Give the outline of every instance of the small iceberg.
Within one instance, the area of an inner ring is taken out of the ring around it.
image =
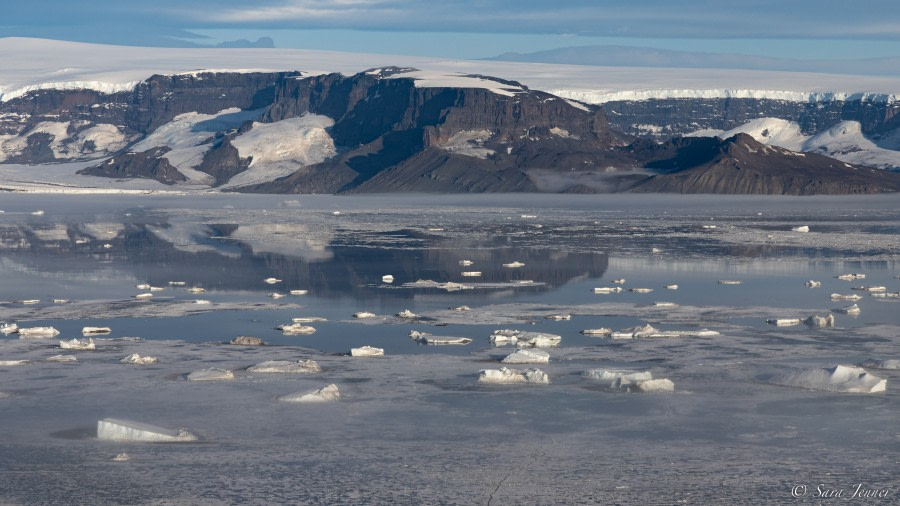
[[[0,326],[0,333],[5,334],[3,335],[8,335],[12,333],[19,333],[19,326],[15,323],[5,323]]]
[[[188,288],[185,290],[189,293],[196,294],[204,293],[207,291],[203,288],[199,287],[190,287],[192,288]]]
[[[519,268],[525,266],[525,264],[521,262],[517,261],[513,261],[515,262],[507,263],[503,263],[502,266],[506,268]]]
[[[487,369],[479,371],[478,383],[491,384],[550,384],[548,375],[539,369],[534,368],[523,371],[504,367],[500,369]]]
[[[885,286],[860,286],[858,287],[851,287],[852,290],[872,292],[880,293],[888,291]]]
[[[379,357],[384,356],[384,349],[368,346],[364,346],[357,348],[351,348],[350,353],[351,357]]]
[[[664,286],[665,289],[672,290],[677,290],[679,287],[679,285],[675,284],[668,284]]]
[[[418,318],[418,315],[407,309],[406,309],[394,315],[399,318],[412,319]]]
[[[328,320],[323,317],[293,317],[291,322],[298,323],[303,323],[324,322]]]
[[[94,340],[90,338],[86,340],[80,340],[76,338],[69,341],[59,341],[59,346],[61,349],[84,350],[95,350],[95,345]]]
[[[560,321],[571,320],[571,315],[569,314],[551,314],[553,315],[549,315],[545,316],[545,319],[556,321]]]
[[[807,287],[814,288],[821,287],[822,285],[821,281],[810,280],[805,283]]]
[[[133,298],[140,299],[149,299],[153,297],[153,294],[148,292],[144,292],[146,293],[142,293],[134,295]]]
[[[842,307],[844,308],[836,309],[835,311],[843,313],[848,315],[855,316],[859,315],[861,312],[861,310],[857,304],[851,304],[853,305]]]
[[[357,312],[353,314],[353,317],[359,319],[372,318],[376,317],[376,314],[370,312],[364,311],[360,311],[362,312]]]
[[[40,338],[50,338],[60,335],[59,331],[53,327],[33,327],[29,328],[18,328],[19,339]]]
[[[797,318],[781,318],[779,319],[770,319],[766,320],[768,324],[774,325],[779,327],[790,326],[798,325],[802,323],[802,320]]]
[[[167,283],[171,286],[182,286],[186,285],[186,282],[184,281],[170,281]]]
[[[805,324],[812,327],[823,328],[833,328],[835,325],[835,318],[833,314],[829,313],[825,316],[813,315],[808,317],[804,321]]]
[[[896,359],[889,359],[883,360],[869,359],[859,364],[861,367],[878,369],[893,370],[900,370],[900,360]]]
[[[275,328],[282,331],[284,335],[306,335],[311,334],[316,332],[316,329],[314,327],[300,323],[292,323],[294,324],[281,325]]]
[[[610,338],[617,339],[654,338],[698,337],[712,337],[721,335],[718,331],[708,330],[709,329],[691,330],[661,331],[648,324],[645,325],[628,328],[610,334]]]
[[[160,361],[155,357],[145,356],[143,357],[136,353],[134,353],[120,360],[120,363],[124,364],[145,365],[149,365],[156,364]]]
[[[623,284],[627,281],[626,280],[625,278],[617,278],[619,279],[614,279],[613,278],[612,283],[617,284]]]
[[[308,374],[321,372],[321,368],[318,363],[312,360],[289,361],[287,360],[272,360],[257,364],[248,368],[247,371],[254,373],[273,373],[296,374]]]
[[[645,325],[628,328],[613,332],[609,335],[614,339],[628,339],[650,337],[659,332],[657,329],[648,324]]]
[[[55,355],[47,358],[46,360],[50,362],[65,363],[72,363],[77,362],[77,357],[73,355],[65,355],[59,354],[61,355]]]
[[[637,293],[650,293],[654,290],[651,288],[631,288],[627,291]]]
[[[13,301],[18,304],[28,305],[32,305],[40,303],[40,299],[22,299],[24,300],[19,300]]]
[[[93,327],[87,326],[82,328],[82,334],[86,336],[93,334],[107,334],[111,333],[111,327]]]
[[[389,284],[394,282],[394,276],[392,275],[383,275],[381,279],[383,283],[385,283]]]
[[[30,363],[30,361],[26,359],[21,359],[19,360],[0,360],[0,367],[10,367],[15,366],[26,365]]]
[[[294,289],[289,291],[290,296],[291,295],[306,295],[308,294],[308,290],[304,289]]]
[[[232,345],[253,346],[261,346],[265,345],[264,341],[260,338],[247,336],[238,336],[227,343]]]
[[[832,392],[855,393],[877,393],[886,391],[886,379],[870,374],[860,367],[843,365],[838,365],[834,367],[809,369],[792,374],[785,375],[774,378],[772,382],[779,385]]]
[[[900,291],[896,292],[882,293],[871,293],[871,296],[877,298],[896,298],[894,299],[900,298]]]
[[[860,273],[852,273],[848,274],[842,274],[834,277],[837,279],[847,281],[851,281],[859,279],[865,279],[867,275]]]
[[[854,301],[861,300],[862,296],[855,294],[851,294],[843,295],[845,294],[832,293],[830,297],[832,301],[833,300],[845,300]]]
[[[474,341],[470,338],[464,337],[436,337],[428,333],[416,331],[414,330],[409,333],[409,337],[421,344],[430,345],[465,345]]]
[[[742,284],[742,281],[738,280],[718,280],[718,284],[723,285],[738,285]]]
[[[518,349],[510,355],[508,355],[501,360],[501,363],[508,364],[531,364],[535,363],[540,364],[545,364],[549,362],[550,356],[548,352],[538,349]]]
[[[463,305],[462,306],[458,306],[450,308],[451,311],[460,312],[464,312],[472,310],[469,306]]]
[[[186,378],[189,381],[226,381],[235,379],[232,371],[219,368],[208,368],[189,373]]]
[[[502,329],[493,332],[490,338],[491,343],[496,346],[514,345],[521,348],[542,348],[559,346],[561,342],[561,336],[547,333],[529,332],[516,330]]]
[[[165,290],[165,287],[150,286],[148,290],[152,292],[157,291],[161,291]]]
[[[658,302],[653,302],[652,306],[661,307],[677,307],[678,305],[679,304],[673,302],[657,301]]]
[[[674,391],[674,384],[671,380],[663,378],[659,379],[653,379],[652,374],[648,371],[641,372],[637,371],[614,370],[600,369],[591,369],[582,374],[583,376],[603,383],[606,387],[612,390],[627,392],[670,392]]]
[[[597,335],[606,336],[610,335],[613,331],[609,328],[595,328],[593,329],[585,329],[579,332],[584,335],[590,335],[594,336]]]
[[[606,294],[619,293],[624,290],[620,287],[600,287],[592,289],[595,294]]]
[[[458,262],[460,266],[470,266],[474,264],[474,262],[470,260],[461,260]]]
[[[200,299],[196,299],[192,302],[195,304],[200,305],[207,305],[211,304],[211,301],[210,300]]]
[[[808,226],[804,225],[802,226],[793,227],[792,226],[791,231],[795,232],[808,233],[810,229],[809,228]]]
[[[272,292],[274,293],[269,293],[268,295],[270,298],[277,299],[284,297],[285,297],[285,295],[277,292]]]
[[[264,279],[264,281],[267,284],[274,284],[282,282],[282,281],[283,280],[272,277],[271,277]]]
[[[101,440],[145,442],[192,442],[198,440],[197,436],[183,429],[174,430],[138,422],[108,418],[98,421],[97,427],[97,438]]]
[[[112,461],[117,462],[123,462],[131,460],[131,458],[128,454],[123,452],[116,455],[112,460]]]
[[[141,290],[149,290],[151,285],[144,283],[140,283],[142,284],[136,284],[135,287],[136,289]]]
[[[322,388],[309,392],[301,392],[285,395],[278,398],[279,401],[286,402],[311,403],[328,402],[340,400],[340,393],[338,387],[334,384],[330,384]]]
[[[482,276],[482,272],[478,271],[465,271],[461,273],[461,276],[466,277],[477,277]]]

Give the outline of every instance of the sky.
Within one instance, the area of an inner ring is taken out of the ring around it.
[[[92,0],[86,3],[69,0],[40,0],[4,5],[0,36],[21,36],[128,45],[183,47],[214,44],[241,39],[271,38],[277,48],[300,48],[469,59],[490,57],[508,52],[529,52],[572,46],[604,44],[718,53],[733,53],[782,58],[823,59],[900,57],[900,9],[895,0],[865,0],[855,3],[831,0],[756,0],[752,2],[730,2],[703,0],[641,0],[619,1],[589,0],[460,0],[153,0]]]

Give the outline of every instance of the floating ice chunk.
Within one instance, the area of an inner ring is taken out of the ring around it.
[[[40,299],[25,299],[21,300],[13,301],[16,303],[26,305],[32,305],[40,303]]]
[[[665,285],[665,289],[673,290],[677,290],[679,287],[679,285],[675,284],[667,284],[669,285]]]
[[[865,279],[867,275],[860,273],[852,273],[848,274],[843,274],[834,277],[840,280],[851,281],[859,279]]]
[[[699,330],[686,330],[664,331],[659,331],[647,337],[662,338],[685,337],[710,337],[719,336],[720,332],[706,329],[701,329]]]
[[[55,304],[65,304],[69,302],[69,300],[67,299],[51,299],[51,302]]]
[[[151,292],[156,291],[161,291],[165,290],[165,287],[151,286],[148,288]]]
[[[395,315],[400,318],[413,319],[418,318],[418,315],[407,309],[403,310]]]
[[[318,363],[312,360],[291,361],[283,360],[272,360],[263,362],[250,367],[246,370],[249,372],[258,373],[277,373],[300,374],[316,373],[321,372],[321,368]]]
[[[623,291],[621,287],[600,287],[592,289],[595,294],[604,294],[619,293]]]
[[[623,284],[626,282],[625,278],[621,278],[617,279],[613,279],[612,282],[612,283],[617,284]]]
[[[152,293],[147,292],[145,293],[137,294],[133,296],[133,298],[140,299],[148,299],[153,297]]]
[[[383,283],[393,283],[394,279],[394,276],[389,274],[387,275],[383,275],[382,278],[381,277]]]
[[[648,371],[643,372],[623,370],[595,369],[591,369],[584,372],[582,376],[592,379],[602,381],[612,382],[616,380],[626,380],[630,382],[643,381],[652,379],[652,374]]]
[[[645,337],[649,337],[658,332],[658,330],[647,323],[646,325],[633,327],[620,330],[620,331],[613,332],[609,335],[614,339],[628,339]]]
[[[268,284],[274,284],[282,282],[282,281],[283,280],[272,277],[271,277],[264,279],[264,282]]]
[[[888,359],[884,360],[868,359],[860,364],[860,366],[868,368],[882,369],[891,370],[900,370],[900,360],[896,359]]]
[[[5,367],[25,365],[29,363],[29,360],[23,359],[21,360],[0,360],[0,367]]]
[[[196,299],[192,302],[195,304],[202,305],[207,305],[211,304],[211,301],[210,300],[202,299]]]
[[[185,430],[180,429],[174,430],[137,422],[117,419],[108,418],[97,422],[97,438],[102,440],[146,442],[190,442],[199,440],[196,436]]]
[[[718,280],[718,284],[725,285],[738,285],[742,284],[742,281],[738,280]]]
[[[409,337],[422,344],[431,345],[465,345],[472,342],[472,338],[460,337],[436,337],[431,335],[431,334],[414,330],[409,333]]]
[[[717,225],[703,225],[702,228],[705,229],[716,229],[717,227]]]
[[[458,262],[460,266],[470,266],[474,264],[474,262],[470,260],[461,260]]]
[[[274,293],[269,293],[268,296],[274,299],[285,297],[285,295],[277,292],[272,292]]]
[[[888,293],[871,293],[871,296],[877,298],[893,298],[895,299],[900,298],[900,292],[892,292]]]
[[[308,290],[304,289],[294,289],[289,291],[289,294],[294,295],[304,295],[308,294]]]
[[[652,306],[663,307],[677,307],[678,305],[677,303],[671,302],[664,302],[656,301],[658,302],[653,302]]]
[[[561,336],[551,334],[531,332],[523,332],[518,335],[515,345],[520,348],[539,348],[556,347],[560,345],[561,341]]]
[[[478,271],[465,271],[460,274],[464,277],[477,277],[482,276],[482,272]]]
[[[834,327],[835,323],[835,317],[829,312],[826,316],[812,315],[805,319],[804,323],[810,326],[822,328],[830,328]]]
[[[260,338],[247,336],[239,336],[232,339],[228,344],[234,345],[253,346],[261,346],[265,345],[264,341]]]
[[[320,389],[311,392],[297,393],[285,395],[278,398],[280,401],[287,402],[314,403],[319,402],[332,402],[340,399],[340,393],[338,388],[334,383]]]
[[[842,308],[834,310],[848,315],[860,315],[861,311],[857,304],[853,304]]]
[[[144,283],[140,283],[142,284],[136,284],[135,287],[136,289],[141,290],[149,290],[151,285]]]
[[[659,248],[654,248],[656,247],[650,249],[653,254],[658,254],[663,252],[663,250]]]
[[[155,357],[145,356],[143,357],[136,353],[134,353],[120,360],[120,363],[124,364],[145,365],[149,365],[156,364],[160,361]]]
[[[854,301],[862,299],[862,295],[854,294],[845,295],[836,293],[832,293],[830,297],[833,300],[847,300]]]
[[[219,368],[208,368],[189,373],[187,376],[187,381],[225,381],[234,379],[234,375],[232,371]]]
[[[86,340],[80,340],[76,338],[69,341],[65,341],[63,340],[59,341],[59,347],[62,349],[85,350],[95,350],[95,345],[94,340],[90,338]]]
[[[505,364],[521,364],[538,363],[545,364],[549,362],[550,355],[545,351],[537,349],[517,349],[516,351],[502,359],[501,362]]]
[[[806,286],[811,288],[815,288],[823,286],[822,285],[822,283],[818,281],[812,280],[810,280],[806,282]]]
[[[53,327],[32,327],[30,328],[18,328],[19,339],[38,338],[53,338],[61,333]]]
[[[478,382],[490,384],[519,384],[524,383],[545,384],[549,384],[549,378],[544,372],[539,369],[534,368],[523,371],[504,367],[498,370],[496,369],[486,369],[479,372]]]
[[[295,317],[291,319],[295,323],[305,323],[320,322],[324,322],[328,320],[323,317]]]
[[[605,369],[593,369],[583,372],[583,376],[596,380],[605,384],[607,388],[614,390],[629,392],[669,392],[674,391],[674,383],[668,379],[653,379],[652,374],[648,371],[609,370]]]
[[[834,367],[810,369],[774,378],[772,382],[776,384],[816,390],[821,390],[835,392],[858,393],[870,393],[885,392],[887,380],[871,374],[861,367],[842,365],[838,365]]]
[[[674,383],[670,380],[666,378],[661,378],[659,379],[654,379],[645,381],[637,382],[631,387],[632,391],[648,393],[649,392],[670,392],[674,391]]]
[[[525,264],[521,262],[517,261],[513,261],[515,262],[507,263],[503,263],[502,266],[508,268],[519,268],[525,266]]]
[[[300,323],[295,323],[293,324],[285,325],[281,325],[275,328],[282,331],[284,335],[306,335],[311,334],[316,332],[316,330],[313,326],[303,325]]]
[[[44,211],[42,210],[37,210],[30,213],[31,215],[40,216],[44,215]]]
[[[186,285],[186,282],[184,281],[169,281],[168,284],[172,286],[182,286]]]
[[[579,332],[585,335],[600,335],[607,336],[613,332],[612,329],[606,328],[595,328],[593,329],[585,329]]]
[[[376,317],[376,314],[370,312],[364,311],[360,311],[362,312],[357,312],[353,314],[353,317],[359,319],[372,318]]]
[[[790,326],[799,325],[803,320],[796,318],[782,318],[780,319],[768,319],[766,323],[780,327],[786,326]]]
[[[809,228],[808,226],[804,225],[802,226],[793,227],[792,226],[791,231],[795,232],[808,233],[810,229]]]
[[[199,287],[192,287],[186,289],[187,292],[195,294],[204,293],[207,291],[203,288]]]
[[[569,314],[554,314],[550,315],[546,315],[545,318],[550,320],[557,321],[571,320],[571,315]]]
[[[632,288],[628,290],[629,292],[638,293],[649,293],[653,291],[653,289],[651,288]]]
[[[384,349],[368,346],[364,346],[359,348],[351,348],[350,353],[351,357],[377,357],[384,356]]]
[[[872,292],[877,292],[879,293],[888,291],[885,286],[860,286],[858,287],[851,287],[852,290]]]
[[[123,452],[116,455],[112,460],[112,461],[117,462],[122,462],[129,461],[131,458],[128,454]]]
[[[63,355],[55,355],[47,358],[46,360],[50,362],[69,363],[77,362],[77,358],[73,355]]]
[[[19,326],[15,323],[5,323],[0,326],[0,333],[6,335],[19,332]]]
[[[111,332],[111,327],[93,327],[87,326],[82,328],[82,335],[99,334],[107,334]]]
[[[462,312],[469,311],[472,309],[468,306],[464,305],[460,306],[458,306],[450,308],[450,310],[458,312]]]
[[[110,249],[114,246],[113,245],[109,243],[105,243],[101,246],[105,249]]]

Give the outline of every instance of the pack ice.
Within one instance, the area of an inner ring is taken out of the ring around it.
[[[186,442],[197,441],[198,437],[185,430],[173,430],[139,422],[108,418],[98,421],[97,429],[97,438],[102,440],[146,442]]]
[[[86,340],[82,339],[82,341],[76,338],[69,341],[65,341],[63,340],[59,341],[59,347],[62,349],[85,350],[95,350],[95,345],[94,340],[90,338]]]
[[[523,371],[504,367],[500,369],[486,369],[479,372],[478,382],[492,384],[515,384],[524,383],[549,384],[549,376],[539,369],[534,368]]]
[[[51,338],[57,336],[60,332],[53,327],[33,327],[29,328],[18,328],[19,339],[36,338]]]
[[[843,365],[838,365],[830,368],[817,368],[804,370],[796,373],[777,377],[771,381],[775,384],[815,390],[821,390],[833,392],[858,393],[877,393],[886,391],[886,379],[870,374],[860,367]]]
[[[340,393],[338,387],[334,384],[330,384],[322,388],[309,392],[301,392],[285,395],[278,398],[280,401],[287,402],[311,403],[318,402],[325,402],[336,401],[340,399]]]
[[[671,380],[664,378],[658,379],[654,379],[651,372],[645,371],[611,370],[607,369],[592,369],[584,372],[583,376],[596,380],[604,384],[608,389],[627,392],[670,392],[674,391],[674,384]]]
[[[120,363],[125,364],[145,365],[149,365],[158,363],[158,358],[154,357],[146,356],[143,357],[136,353],[134,353],[120,360]]]
[[[491,343],[495,346],[515,345],[520,348],[532,348],[555,347],[560,345],[561,341],[561,336],[552,334],[544,333],[505,329],[501,329],[493,332],[490,338]]]
[[[321,369],[317,362],[310,360],[302,360],[297,362],[285,360],[272,360],[259,363],[247,369],[248,372],[261,373],[314,373],[321,372]]]
[[[502,359],[501,362],[505,364],[518,364],[541,363],[545,364],[549,362],[550,355],[545,351],[537,349],[523,348],[517,350],[511,354]]]
[[[351,348],[350,353],[351,357],[377,357],[384,356],[384,349],[368,346],[364,346],[357,348]]]
[[[192,381],[212,381],[233,380],[234,376],[232,371],[218,368],[209,368],[192,372],[187,375],[187,380]]]
[[[437,337],[425,332],[424,332],[414,330],[409,333],[410,338],[421,344],[430,345],[465,345],[472,342],[472,338],[460,337]]]

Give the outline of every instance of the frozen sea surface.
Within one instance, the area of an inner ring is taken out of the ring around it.
[[[111,197],[2,195],[0,204],[0,320],[24,327],[53,326],[62,332],[56,339],[0,338],[0,361],[28,360],[24,365],[0,366],[0,411],[5,429],[0,441],[0,504],[709,504],[820,503],[816,490],[867,488],[890,491],[881,504],[896,498],[900,433],[896,370],[869,370],[888,381],[884,394],[843,394],[777,385],[776,378],[814,368],[900,358],[900,299],[874,297],[853,287],[883,285],[890,292],[900,291],[900,198],[745,198],[654,196],[264,196],[220,195]],[[563,338],[544,365],[550,384],[479,385],[477,371],[496,368],[516,347],[492,347],[490,332],[504,328],[555,334]],[[199,442],[162,444],[97,441],[97,420],[124,419],[197,434]],[[615,393],[582,374],[596,368],[642,371],[674,381],[674,393]],[[847,305],[830,293],[861,294],[859,317],[836,313],[836,328],[767,325],[767,318],[805,318]],[[663,331],[717,330],[719,336],[618,339],[581,335],[583,329],[606,327],[617,330],[647,324]],[[96,351],[72,351],[77,363],[51,362],[60,341],[79,337],[84,326],[109,326],[111,334],[95,337]],[[263,360],[315,360],[323,371],[304,375],[247,372]],[[278,403],[278,396],[318,389],[333,383],[341,390],[339,402],[310,404]],[[408,337],[410,330],[474,340],[465,346],[425,346]],[[297,317],[321,317],[314,334],[288,337],[275,328]],[[234,371],[233,381],[186,382],[187,373],[212,367]],[[268,346],[250,347],[221,344],[239,335],[261,337]],[[366,345],[385,349],[385,357],[349,357],[349,349]],[[132,353],[160,358],[158,364],[140,366],[118,362]],[[133,298],[144,283],[159,288],[148,301]],[[594,294],[593,287],[623,286],[621,294]],[[835,275],[865,273],[866,279],[841,282]],[[456,291],[435,287],[448,282],[466,285]],[[655,288],[651,293],[628,293],[633,286]],[[354,319],[357,311],[375,312],[375,318]],[[418,317],[395,317],[407,308]],[[570,313],[569,321],[545,318]],[[124,451],[132,460],[112,461]]]

